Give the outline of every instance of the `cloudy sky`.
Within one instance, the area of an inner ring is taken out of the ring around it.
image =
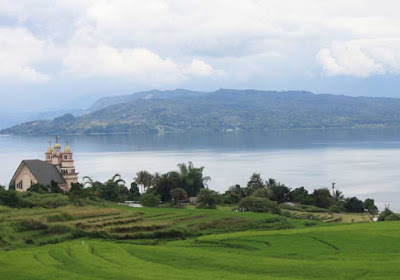
[[[156,0],[72,0],[68,1],[34,0],[27,1],[13,0],[0,0],[0,111],[55,110],[61,108],[84,106],[92,97],[130,93],[140,90],[184,88],[196,90],[215,90],[219,88],[249,88],[275,90],[303,89],[319,93],[331,93],[352,95],[400,97],[400,22],[398,1],[324,0],[204,0],[200,1],[184,0],[178,1]]]

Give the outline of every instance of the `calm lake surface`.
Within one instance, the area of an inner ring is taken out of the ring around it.
[[[260,172],[264,179],[273,178],[293,188],[303,186],[310,190],[321,187],[330,187],[332,182],[348,196],[356,196],[363,199],[370,197],[374,198],[381,210],[385,204],[400,212],[400,129],[350,129],[348,130],[307,130],[297,131],[243,132],[219,134],[175,134],[153,135],[94,135],[61,137],[61,144],[67,138],[74,156],[76,166],[80,179],[84,176],[89,176],[95,180],[104,181],[119,172],[129,183],[138,170],[143,170],[164,172],[175,169],[178,163],[192,161],[195,166],[204,166],[206,175],[212,176],[209,188],[224,192],[229,186],[236,184],[245,185],[252,172]],[[0,136],[0,185],[7,185],[22,159],[44,159],[44,154],[47,148],[49,137],[41,136]]]

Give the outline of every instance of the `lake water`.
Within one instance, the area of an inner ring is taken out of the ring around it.
[[[321,187],[330,187],[332,182],[348,196],[356,196],[363,199],[370,197],[375,198],[380,209],[387,204],[396,211],[400,211],[400,129],[351,129],[349,130],[309,130],[295,131],[245,132],[205,134],[175,134],[153,135],[103,135],[67,136],[71,149],[74,153],[75,163],[80,179],[84,176],[89,176],[95,180],[104,181],[119,172],[126,181],[130,182],[138,170],[147,170],[151,172],[164,172],[175,169],[178,163],[192,161],[195,166],[204,166],[206,175],[212,176],[209,188],[224,192],[231,185],[238,184],[245,186],[250,175],[254,172],[261,173],[264,179],[273,178],[293,188],[303,186],[310,190]],[[22,159],[44,159],[44,153],[47,149],[49,137],[40,136],[0,136],[0,185],[7,185]],[[64,142],[65,136],[60,141]]]

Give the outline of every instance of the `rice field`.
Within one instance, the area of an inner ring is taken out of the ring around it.
[[[225,208],[216,210],[157,208],[97,207],[67,207],[56,209],[0,209],[1,232],[0,279],[281,279],[400,279],[400,222],[328,223],[298,219],[292,219],[276,215],[253,213],[238,213]]]

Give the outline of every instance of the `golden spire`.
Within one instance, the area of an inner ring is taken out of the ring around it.
[[[56,142],[54,146],[55,149],[60,149],[61,148],[61,144],[57,141],[59,141],[59,136],[57,135],[54,137],[56,138]]]
[[[52,153],[53,151],[53,149],[51,145],[51,140],[49,140],[49,146],[47,150],[47,153]]]
[[[65,148],[64,153],[71,153],[68,141],[67,139]]]

